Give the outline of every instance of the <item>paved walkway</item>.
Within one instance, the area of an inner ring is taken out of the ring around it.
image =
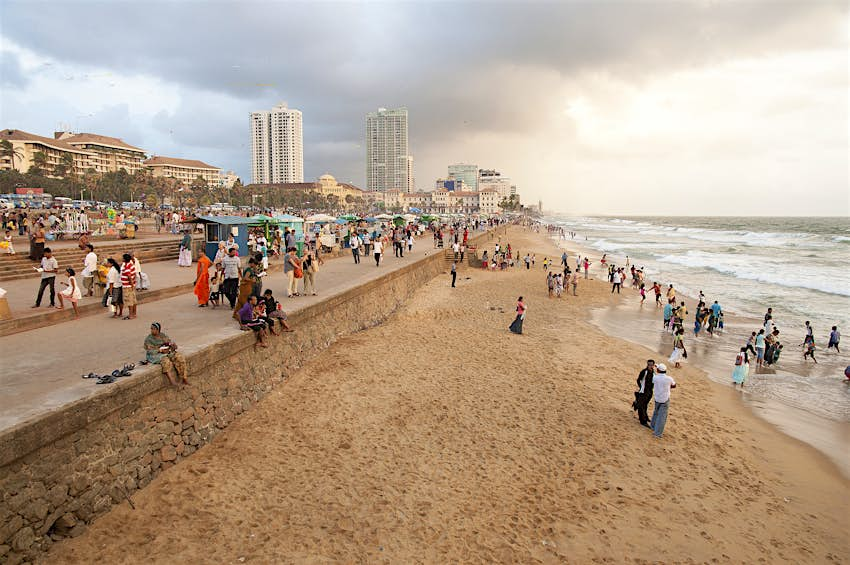
[[[80,378],[90,372],[108,373],[126,363],[135,363],[144,356],[142,344],[152,322],[161,321],[164,331],[188,354],[218,341],[241,334],[228,308],[197,308],[194,295],[190,292],[179,296],[139,306],[138,319],[126,321],[110,318],[108,314],[86,317],[56,325],[0,338],[3,369],[0,373],[0,429],[12,426],[28,418],[90,395],[100,387],[91,380]],[[355,265],[349,256],[326,262],[317,275],[318,296],[285,299],[285,280],[281,272],[271,273],[263,286],[272,289],[288,311],[295,311],[349,289],[429,255],[444,251],[433,249],[431,238],[426,234],[418,240],[412,253],[402,258],[392,257],[392,249],[379,268],[371,258],[363,258],[361,264]],[[191,281],[196,271],[192,269],[182,269]],[[151,274],[152,284],[156,284],[156,274]]]
[[[0,282],[0,286],[7,291],[7,299],[14,318],[18,319],[41,314],[49,311],[50,302],[47,289],[44,295],[41,308],[35,309],[31,307],[35,302],[40,283],[40,274],[34,271],[31,278]],[[196,262],[189,268],[179,268],[174,260],[168,261],[142,263],[142,271],[148,274],[151,284],[151,289],[157,289],[190,283],[194,282],[196,271]],[[78,274],[76,278],[82,290],[82,278],[79,274],[82,270],[81,264],[68,265],[60,263],[60,273],[56,279],[55,288],[57,293],[66,288],[59,283],[68,281],[63,269],[68,266],[74,267]],[[77,304],[81,306],[93,303],[100,303],[102,296],[84,297]],[[70,304],[66,302],[66,308],[71,308]],[[58,307],[58,298],[55,303]]]

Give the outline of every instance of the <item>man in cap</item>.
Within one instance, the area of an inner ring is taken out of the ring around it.
[[[663,433],[667,418],[671,391],[676,385],[675,381],[671,377],[667,375],[667,368],[665,364],[661,363],[656,366],[656,372],[653,377],[653,394],[655,402],[653,414],[650,425],[653,431],[654,437],[660,439]]]

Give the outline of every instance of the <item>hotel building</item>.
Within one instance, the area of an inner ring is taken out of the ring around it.
[[[130,145],[117,138],[88,133],[54,132],[55,140],[63,141],[79,149],[85,150],[93,154],[91,161],[92,168],[99,173],[116,172],[122,169],[131,174],[139,171],[142,167],[142,163],[146,156],[144,150]]]
[[[144,166],[149,169],[154,177],[163,177],[176,179],[186,186],[192,185],[199,175],[203,179],[209,188],[221,186],[221,169],[200,161],[161,156],[155,156],[143,162]]]

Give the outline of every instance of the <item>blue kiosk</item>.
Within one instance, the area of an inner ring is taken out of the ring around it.
[[[251,226],[257,225],[256,221],[249,218],[238,216],[199,216],[190,223],[199,223],[205,226],[204,252],[211,261],[216,257],[219,241],[226,241],[232,235],[238,247],[238,253],[241,258],[249,254],[248,243],[248,234]]]

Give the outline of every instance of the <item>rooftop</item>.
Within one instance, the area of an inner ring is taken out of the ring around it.
[[[144,166],[174,166],[188,168],[219,170],[219,168],[205,163],[198,160],[192,160],[161,156],[155,156],[143,162]]]
[[[14,129],[5,129],[0,132],[0,140],[18,141],[25,142],[31,142],[38,143],[56,149],[78,153],[88,154],[92,153],[69,144],[67,142],[41,136],[20,130]]]
[[[76,134],[68,132],[55,132],[54,137],[58,140],[64,141],[70,144],[87,143],[119,148],[144,153],[143,149],[130,145],[118,138],[89,133],[80,133]]]

